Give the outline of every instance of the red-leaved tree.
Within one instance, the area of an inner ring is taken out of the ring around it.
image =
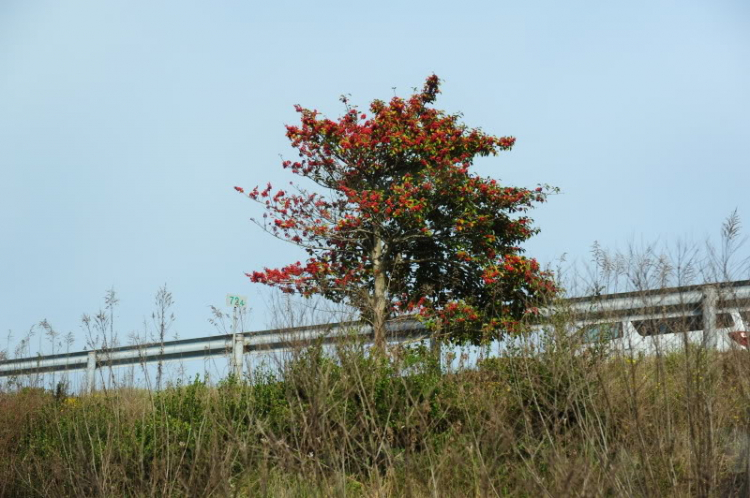
[[[399,314],[418,314],[439,336],[456,342],[477,344],[517,331],[522,316],[535,310],[536,300],[554,292],[553,281],[534,259],[525,258],[520,244],[538,231],[524,214],[534,203],[546,200],[548,188],[527,189],[502,185],[496,180],[469,173],[475,157],[493,155],[513,147],[515,138],[491,136],[461,124],[460,116],[431,108],[439,91],[440,80],[434,74],[427,79],[422,91],[406,99],[395,97],[388,103],[373,100],[366,115],[342,97],[347,110],[337,121],[326,118],[315,111],[296,106],[302,124],[286,127],[287,135],[301,159],[282,163],[294,174],[313,181],[319,188],[309,191],[294,183],[291,190],[276,190],[270,185],[247,192],[238,186],[234,188],[264,206],[267,212],[256,223],[273,235],[303,247],[309,255],[308,261],[246,274],[251,280],[305,296],[318,295],[359,308],[362,318],[373,326],[376,345],[383,351],[386,343],[386,321]]]

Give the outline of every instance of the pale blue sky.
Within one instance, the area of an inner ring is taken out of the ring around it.
[[[479,164],[479,171],[515,185],[554,184],[564,192],[532,214],[543,232],[527,246],[530,254],[547,263],[564,253],[584,261],[595,239],[610,248],[637,240],[702,239],[717,233],[721,222],[734,208],[750,223],[750,3],[744,0],[579,2],[431,1],[332,2],[52,1],[1,0],[0,11],[0,330],[18,336],[46,317],[62,334],[71,331],[81,338],[80,315],[99,309],[105,291],[113,286],[122,300],[116,317],[121,334],[140,329],[158,287],[166,282],[176,301],[176,329],[182,337],[210,335],[208,304],[222,305],[227,291],[250,295],[252,328],[264,328],[268,320],[262,299],[266,291],[250,283],[242,273],[302,258],[295,248],[268,238],[248,221],[258,210],[231,187],[290,181],[278,155],[292,156],[282,125],[296,121],[293,105],[297,103],[337,116],[342,109],[337,96],[349,92],[356,103],[408,93],[433,71],[445,81],[438,107],[464,113],[466,123],[496,134],[518,137],[515,150]]]

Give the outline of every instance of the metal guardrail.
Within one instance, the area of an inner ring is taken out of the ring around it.
[[[276,352],[309,345],[319,342],[328,343],[349,335],[369,338],[372,334],[371,327],[358,322],[343,322],[332,324],[221,335],[156,343],[151,343],[88,351],[5,360],[0,362],[0,377],[15,376],[51,372],[86,370],[88,390],[93,388],[97,368],[131,365],[197,358],[204,358],[230,355],[233,372],[238,377],[242,375],[243,358],[246,353],[258,351]],[[731,282],[566,299],[554,308],[568,310],[577,321],[593,323],[616,316],[631,319],[702,315],[704,343],[707,347],[716,347],[716,316],[718,310],[729,308],[750,308],[750,280]],[[399,341],[427,336],[428,332],[422,324],[413,319],[401,319],[387,323],[389,341]],[[553,310],[547,309],[541,313],[547,315]]]
[[[312,345],[318,343],[329,343],[348,336],[370,337],[372,333],[371,327],[357,322],[344,322],[340,323],[230,334],[163,342],[141,344],[71,353],[12,359],[0,362],[0,377],[81,370],[87,370],[87,386],[93,386],[97,368],[172,361],[195,358],[205,358],[230,355],[233,372],[236,376],[241,377],[244,354],[256,351],[275,352]],[[389,341],[399,341],[426,336],[426,328],[414,319],[389,322],[387,326]]]

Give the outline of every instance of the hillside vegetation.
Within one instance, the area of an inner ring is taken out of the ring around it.
[[[750,356],[746,350],[710,354],[694,348],[658,357],[612,357],[596,347],[582,351],[571,337],[559,336],[534,356],[521,353],[480,361],[477,367],[440,369],[430,351],[420,346],[396,349],[388,358],[369,355],[361,344],[343,343],[326,353],[321,347],[298,352],[278,369],[253,371],[251,383],[230,378],[213,386],[198,379],[156,391],[122,388],[80,397],[31,389],[0,395],[0,496],[690,496],[747,495],[750,382]]]

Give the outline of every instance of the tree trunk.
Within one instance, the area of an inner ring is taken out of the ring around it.
[[[387,295],[387,277],[384,270],[383,253],[384,255],[384,243],[382,239],[376,237],[372,253],[372,257],[374,274],[374,292],[372,298],[372,324],[374,336],[374,342],[375,346],[380,353],[384,354],[386,350],[386,323],[388,315]]]
[[[435,359],[438,373],[442,372],[442,339],[438,330],[432,332],[430,343],[431,349],[432,354]]]

